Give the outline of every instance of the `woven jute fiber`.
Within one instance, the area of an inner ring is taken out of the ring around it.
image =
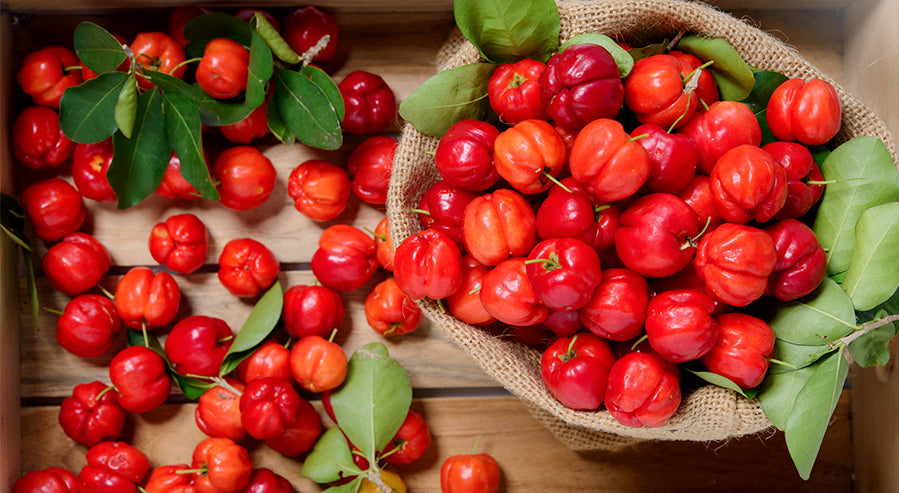
[[[621,425],[604,409],[588,412],[571,410],[560,404],[545,390],[540,377],[540,352],[509,337],[496,337],[496,330],[488,331],[460,322],[442,310],[434,300],[424,299],[418,301],[426,316],[500,384],[525,402],[534,415],[543,421],[552,432],[572,449],[613,451],[646,440],[719,441],[763,431],[772,426],[756,400],[748,400],[729,390],[710,385],[686,392],[679,410],[664,426],[652,428],[632,428]],[[564,1],[558,2],[561,18],[561,42],[581,33],[599,33],[638,46],[673,38],[680,33],[696,33],[727,40],[750,65],[805,79],[819,78],[833,84],[842,102],[842,130],[835,140],[839,143],[863,135],[881,138],[897,162],[895,143],[884,122],[867,106],[806,60],[794,49],[754,26],[705,4],[683,0],[598,0],[581,2]],[[394,244],[398,245],[407,237],[422,229],[413,211],[427,188],[440,178],[432,158],[439,139],[423,135],[408,124],[403,129],[393,168],[387,204],[387,215]],[[435,66],[438,71],[480,61],[477,50],[455,30],[436,55]]]

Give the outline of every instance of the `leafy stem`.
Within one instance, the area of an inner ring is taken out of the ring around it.
[[[846,336],[835,341],[830,345],[833,347],[837,347],[841,345],[847,345],[870,332],[879,328],[890,324],[899,321],[899,314],[893,314],[880,319],[865,323],[858,327],[858,329]]]

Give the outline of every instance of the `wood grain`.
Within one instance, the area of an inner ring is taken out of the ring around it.
[[[413,407],[424,415],[432,434],[432,443],[423,457],[411,465],[392,468],[404,477],[410,492],[439,493],[439,469],[444,460],[453,455],[470,453],[475,448],[496,458],[502,470],[501,492],[595,491],[611,493],[645,491],[687,492],[751,492],[814,491],[820,493],[851,491],[852,456],[850,450],[849,395],[846,391],[840,401],[822,447],[817,464],[809,481],[802,481],[792,468],[781,433],[750,436],[724,443],[668,442],[641,443],[617,452],[576,452],[569,449],[548,432],[542,423],[534,419],[520,401],[511,397],[449,398],[414,399]],[[167,405],[151,413],[133,418],[128,431],[132,443],[147,454],[153,467],[189,461],[193,447],[205,437],[192,422],[193,404]],[[83,465],[85,448],[66,438],[55,424],[56,407],[37,407],[24,409],[23,460],[26,471],[51,462],[76,471]],[[264,445],[248,443],[255,466],[270,468],[288,478],[300,492],[320,491],[315,484],[299,477],[303,455],[294,460],[274,453]],[[321,414],[320,402],[315,404]]]

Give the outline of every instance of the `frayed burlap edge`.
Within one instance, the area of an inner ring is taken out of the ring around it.
[[[646,440],[720,441],[764,431],[772,426],[755,400],[748,400],[731,391],[709,384],[686,395],[679,410],[665,425],[655,428],[632,428],[621,425],[606,411],[574,411],[563,406],[544,389],[539,374],[540,351],[509,338],[498,337],[482,329],[460,322],[442,311],[435,301],[425,299],[418,301],[426,317],[442,330],[448,339],[462,348],[486,372],[509,391],[522,399],[534,415],[545,423],[551,432],[572,449],[613,451]],[[818,78],[830,82],[836,89],[843,107],[842,130],[835,140],[839,143],[863,135],[878,137],[885,143],[895,161],[899,161],[892,135],[875,112],[806,60],[795,50],[753,26],[704,4],[682,0],[611,0],[582,2],[559,2],[562,41],[580,33],[597,32],[637,46],[675,36],[685,31],[726,39],[750,65],[805,79]],[[413,210],[426,189],[440,178],[432,159],[439,138],[425,136],[407,124],[403,129],[394,164],[386,207],[391,234],[395,245],[422,228]],[[436,69],[443,70],[479,61],[478,51],[455,30],[436,55]]]

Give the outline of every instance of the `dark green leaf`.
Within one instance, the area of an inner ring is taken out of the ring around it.
[[[374,342],[357,349],[349,361],[346,381],[331,394],[331,403],[337,422],[347,437],[371,463],[375,464],[375,453],[387,446],[405,419],[411,402],[412,390],[408,375],[401,365],[389,356],[387,348],[382,343]]]
[[[855,233],[855,245],[842,287],[850,295],[856,310],[870,310],[889,299],[899,286],[899,202],[892,202],[873,207],[863,212],[856,224]]]
[[[718,374],[708,371],[694,370],[689,368],[685,368],[689,372],[703,380],[711,384],[734,391],[747,399],[751,399],[756,394],[754,389],[743,390],[738,384],[727,378]]]
[[[40,306],[36,281],[36,273],[34,265],[34,252],[22,250],[22,253],[26,271],[26,284],[28,292],[29,303],[31,308],[31,313],[35,327],[40,328],[39,320]]]
[[[272,102],[277,105],[281,116],[300,142],[312,147],[329,150],[337,149],[341,146],[343,137],[339,119],[327,95],[311,80],[297,72],[281,69],[274,76],[276,87]]]
[[[712,65],[708,67],[718,85],[721,100],[742,101],[749,96],[755,84],[753,71],[749,66],[726,40],[717,38],[710,38],[692,34],[688,34],[679,41],[677,46],[680,50],[698,57],[703,63],[713,61]]]
[[[508,63],[517,61],[523,58],[531,58],[546,61],[559,45],[560,18],[557,5],[551,0],[535,0],[524,2],[509,0],[455,0],[453,6],[456,23],[462,33],[478,50],[484,59],[496,63]]]
[[[332,486],[323,491],[322,493],[356,493],[360,490],[364,477],[360,475],[353,478],[349,483]]]
[[[91,22],[82,22],[76,27],[73,37],[73,45],[76,55],[82,63],[97,74],[115,71],[128,57],[121,43],[111,34],[103,28]]]
[[[816,364],[799,370],[782,373],[768,373],[760,387],[758,396],[761,407],[765,415],[775,427],[781,430],[785,429],[789,416],[793,409],[796,398],[800,391],[816,369]]]
[[[224,376],[236,369],[240,362],[248,356],[269,337],[277,325],[281,315],[283,303],[283,295],[280,282],[276,281],[259,299],[235,338],[225,357],[220,370],[220,376]]]
[[[147,333],[145,337],[144,332],[132,329],[126,330],[126,336],[129,346],[145,346],[152,350],[164,359],[166,363],[168,372],[181,391],[184,396],[192,400],[197,399],[207,390],[215,386],[215,382],[201,380],[196,378],[188,377],[177,373],[169,360],[164,348],[157,338],[153,334]]]
[[[337,85],[333,79],[323,70],[312,65],[307,65],[300,68],[300,73],[308,78],[320,88],[327,97],[334,109],[339,120],[342,121],[345,113],[345,108],[343,98]]]
[[[890,298],[872,310],[856,311],[860,322],[867,322],[881,318],[881,311],[885,312],[888,315],[895,315],[899,314],[899,288],[891,296]]]
[[[180,171],[185,180],[196,188],[200,195],[211,200],[219,200],[219,195],[213,183],[205,157],[202,142],[201,122],[197,108],[187,99],[180,94],[163,92],[163,100],[165,105],[166,125],[168,133],[168,139],[172,149],[180,160]]]
[[[752,90],[747,98],[741,101],[751,109],[755,115],[758,121],[762,131],[762,145],[778,140],[773,135],[770,130],[767,123],[766,112],[767,105],[771,95],[778,85],[789,79],[786,76],[777,72],[761,70],[754,72],[754,76],[755,82]]]
[[[115,111],[119,100],[119,96],[129,79],[128,74],[121,72],[109,72],[100,75],[77,86],[66,89],[60,102],[60,127],[67,137],[77,143],[94,143],[104,140],[114,133],[118,127],[116,122]]]
[[[814,371],[797,395],[792,409],[789,414],[784,432],[788,450],[801,478],[808,480],[834,410],[839,400],[848,372],[849,365],[843,354],[844,347],[840,350],[825,358],[821,363],[814,366]]]
[[[420,132],[427,135],[441,137],[453,124],[466,119],[483,120],[490,110],[487,89],[489,78],[496,66],[492,64],[475,63],[439,72],[428,79],[400,104],[399,111],[400,115]]]
[[[828,155],[820,167],[825,180],[836,182],[827,185],[812,228],[827,254],[827,274],[834,274],[848,269],[855,244],[855,225],[862,213],[871,207],[899,200],[899,175],[888,150],[882,141],[874,137],[865,136],[855,138],[841,145]]]
[[[855,330],[855,311],[852,303],[848,296],[835,281],[825,278],[816,290],[810,294],[797,300],[786,302],[776,302],[774,316],[768,321],[778,339],[797,345],[819,346],[834,342]]]
[[[25,214],[24,210],[15,197],[5,193],[0,193],[0,222],[7,236],[22,248],[30,252],[33,248],[30,241],[25,233]]]
[[[247,47],[251,45],[251,32],[249,24],[233,15],[222,12],[214,12],[194,17],[184,26],[184,35],[188,43],[185,47],[186,58],[197,58],[202,57],[207,43],[216,38],[226,38],[231,39]]]
[[[236,102],[224,102],[211,97],[197,86],[189,84],[180,79],[160,72],[147,70],[145,74],[159,89],[169,94],[177,93],[184,97],[197,107],[203,124],[214,126],[226,125],[240,121],[250,114],[257,107],[249,105],[246,101]]]
[[[572,45],[579,44],[595,44],[603,47],[611,54],[618,67],[621,77],[626,77],[630,72],[634,65],[635,61],[631,54],[611,38],[605,35],[597,33],[585,33],[573,37],[564,43],[559,50],[560,52]]]
[[[173,379],[180,389],[182,393],[187,399],[194,400],[198,399],[208,390],[216,386],[216,383],[195,378],[184,376],[177,373],[172,373]]]
[[[857,338],[849,344],[849,350],[856,363],[863,367],[880,366],[887,364],[890,359],[889,343],[899,330],[895,323],[887,323]],[[881,310],[875,318],[880,319],[884,318],[888,315],[885,310]]]
[[[322,434],[310,452],[304,460],[300,474],[303,477],[308,478],[318,483],[330,483],[345,477],[358,476],[364,472],[354,464],[351,450],[344,435],[338,427],[332,427]]]
[[[114,118],[118,128],[126,138],[131,138],[135,122],[137,110],[137,92],[138,86],[135,74],[129,74],[128,78],[124,83],[114,110]]]
[[[117,131],[113,136],[114,155],[107,173],[107,178],[118,199],[117,205],[118,209],[126,209],[140,202],[157,188],[163,177],[169,161],[171,151],[166,130],[166,117],[163,110],[161,93],[155,88],[138,96],[134,138],[129,139]]]
[[[295,143],[295,136],[286,123],[280,113],[276,104],[269,104],[266,106],[267,118],[267,123],[270,131],[282,142],[289,145]]]
[[[251,42],[249,52],[249,57],[247,86],[244,104],[249,107],[257,108],[266,100],[267,84],[273,73],[273,67],[272,52],[261,36],[254,30],[251,34]]]

